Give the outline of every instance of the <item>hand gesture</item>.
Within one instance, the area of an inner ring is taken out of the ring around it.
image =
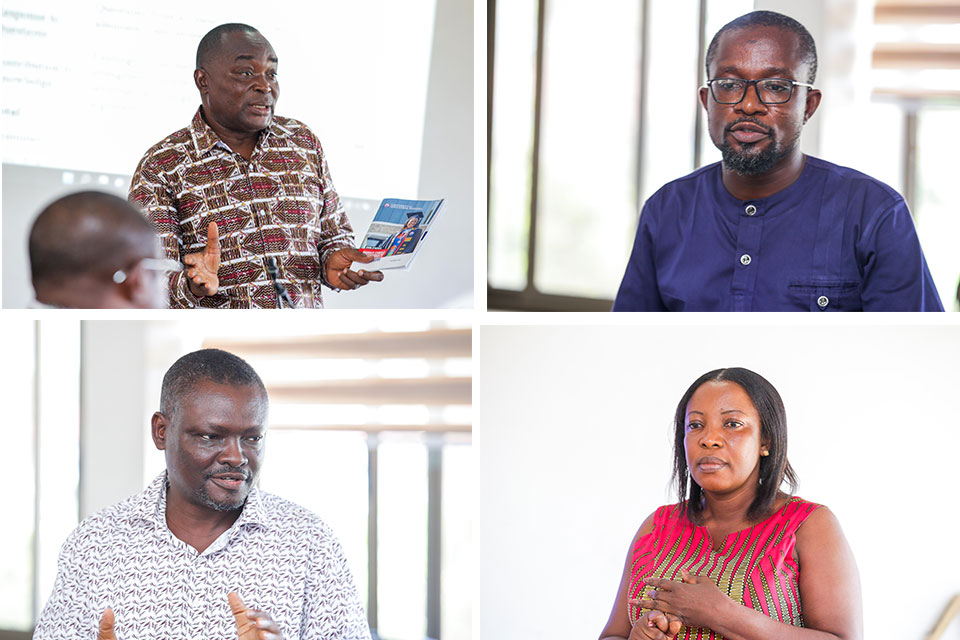
[[[641,616],[634,625],[628,640],[674,640],[682,625],[680,619],[675,616],[664,613],[658,610],[651,610]]]
[[[111,608],[107,608],[102,615],[97,635],[97,640],[117,640],[114,629],[114,615]]]
[[[237,626],[238,640],[282,640],[283,636],[277,625],[268,614],[262,611],[247,608],[240,597],[236,592],[229,592],[228,598]]]
[[[349,269],[353,262],[369,263],[374,260],[373,256],[367,255],[354,248],[345,248],[337,251],[328,256],[326,264],[326,280],[337,289],[354,289],[365,285],[371,281],[383,281],[383,274],[379,271],[370,271],[360,270],[356,272]]]
[[[211,296],[217,293],[219,286],[218,270],[220,262],[220,250],[218,230],[216,222],[211,222],[207,229],[207,243],[203,250],[199,252],[185,255],[183,259],[186,266],[186,275],[189,289],[196,297]]]
[[[691,627],[711,628],[711,623],[715,623],[725,607],[734,601],[722,593],[712,579],[691,574],[683,569],[681,573],[682,582],[665,579],[647,578],[645,583],[656,588],[647,593],[645,599],[633,599],[628,602],[644,608],[655,609],[678,618],[684,626]]]

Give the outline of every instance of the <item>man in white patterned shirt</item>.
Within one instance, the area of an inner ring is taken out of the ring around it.
[[[56,584],[35,628],[34,640],[92,639],[107,640],[187,640],[237,638],[241,640],[370,640],[365,614],[337,538],[319,518],[300,506],[255,488],[263,455],[268,399],[261,379],[245,361],[223,350],[207,349],[184,355],[168,371],[163,380],[160,407],[151,420],[153,441],[165,454],[167,469],[143,492],[85,519],[65,542],[60,554]]]

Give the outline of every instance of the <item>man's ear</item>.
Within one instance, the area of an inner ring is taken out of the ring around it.
[[[206,94],[208,91],[208,77],[205,70],[198,68],[194,72],[195,85],[202,95]]]
[[[814,114],[818,108],[822,98],[822,94],[820,90],[816,89],[808,89],[805,106],[804,119],[805,124]]]
[[[698,93],[700,102],[705,110],[707,109],[708,100],[709,94],[709,89],[706,87],[701,87]]]
[[[118,295],[132,307],[142,307],[142,301],[146,298],[145,290],[148,285],[146,274],[140,263],[138,263],[124,270],[126,278],[120,283],[116,284]]]
[[[169,424],[168,418],[162,413],[158,411],[153,414],[151,421],[151,434],[157,450],[166,450],[166,440]]]

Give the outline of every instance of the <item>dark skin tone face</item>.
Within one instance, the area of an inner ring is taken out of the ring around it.
[[[803,169],[804,157],[799,148],[798,139],[803,126],[818,108],[821,98],[820,90],[795,86],[790,102],[768,105],[760,101],[755,85],[749,85],[743,100],[735,105],[718,104],[713,98],[708,88],[700,88],[699,98],[706,111],[711,140],[720,148],[726,142],[734,153],[757,154],[775,144],[786,154],[777,160],[771,169],[759,175],[741,175],[724,165],[722,174],[723,184],[731,195],[741,200],[759,199],[781,191],[796,181]],[[728,77],[749,80],[780,78],[801,82],[808,81],[809,64],[802,61],[799,39],[794,33],[775,27],[752,27],[725,32],[720,38],[716,55],[709,68],[709,78]]]
[[[178,406],[169,416],[157,411],[152,418],[152,435],[157,448],[165,451],[169,485],[166,516],[168,525],[176,536],[201,551],[235,522],[258,475],[264,451],[263,439],[267,412],[267,400],[258,388],[251,386],[234,386],[203,380],[193,386],[191,393],[181,398]]]
[[[720,514],[713,514],[715,504],[736,502],[748,506],[754,499],[758,485],[761,451],[768,446],[762,434],[760,417],[746,391],[735,383],[727,381],[709,381],[700,386],[688,401],[684,442],[687,464],[693,480],[702,488],[706,501],[707,520]]]
[[[222,141],[249,161],[261,131],[270,125],[279,93],[277,70],[278,59],[270,43],[258,33],[233,32],[223,35],[218,50],[194,72],[195,83],[201,95],[204,119]]]

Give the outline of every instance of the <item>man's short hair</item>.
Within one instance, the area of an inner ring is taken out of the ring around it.
[[[29,235],[28,246],[33,284],[62,281],[91,272],[101,271],[105,273],[128,267],[133,262],[152,256],[158,247],[154,228],[137,208],[124,199],[108,193],[96,191],[82,191],[59,198],[43,209],[34,221]]]
[[[814,40],[810,33],[800,22],[786,15],[771,11],[759,10],[741,16],[723,26],[714,36],[707,50],[705,64],[707,80],[711,77],[709,68],[716,55],[720,37],[724,32],[759,26],[768,27],[776,27],[796,34],[800,42],[801,54],[801,63],[809,63],[809,73],[806,82],[812,85],[816,78],[818,63],[816,48]]]
[[[264,403],[268,402],[267,392],[261,379],[254,369],[243,359],[231,353],[218,349],[204,349],[183,355],[165,373],[161,387],[160,412],[169,418],[173,418],[179,408],[181,399],[190,394],[194,387],[203,380],[221,384],[242,387],[255,387],[263,397]]]
[[[241,23],[226,23],[218,26],[209,31],[201,40],[198,46],[196,57],[196,68],[201,68],[219,52],[222,41],[222,37],[227,34],[239,32],[248,33],[260,33],[257,29],[249,25]]]

